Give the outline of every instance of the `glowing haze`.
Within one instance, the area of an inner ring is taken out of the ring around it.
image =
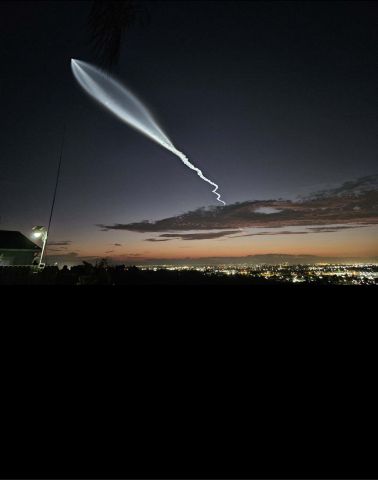
[[[97,68],[85,62],[71,58],[71,68],[76,79],[85,91],[119,118],[142,133],[179,157],[185,165],[196,172],[200,178],[214,187],[212,191],[217,197],[218,201],[225,205],[225,203],[217,192],[219,186],[204,176],[201,170],[193,165],[184,154],[175,147],[168,137],[157,124],[148,110],[127,88],[114,79]]]

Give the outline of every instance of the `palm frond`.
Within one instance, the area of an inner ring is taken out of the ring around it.
[[[111,1],[98,0],[94,0],[92,6],[89,17],[90,39],[90,43],[94,53],[101,65],[110,68],[118,63],[121,50],[121,43],[123,35],[135,21],[136,15],[136,6],[134,0]]]

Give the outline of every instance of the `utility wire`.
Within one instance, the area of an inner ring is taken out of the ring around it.
[[[55,202],[57,190],[60,174],[62,160],[63,154],[63,150],[65,138],[66,128],[66,124],[64,124],[63,134],[61,148],[59,161],[56,180],[53,198],[48,225],[47,232],[47,236],[48,236],[50,228],[53,213],[54,209]]]

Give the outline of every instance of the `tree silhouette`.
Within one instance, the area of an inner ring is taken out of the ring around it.
[[[108,261],[106,258],[102,258],[101,260],[97,261],[95,266],[96,266],[97,269],[105,269],[109,266]]]
[[[121,48],[121,43],[123,35],[135,21],[137,10],[135,0],[110,1],[94,0],[91,9],[89,17],[90,43],[97,58],[100,64],[108,68],[117,64],[119,59]]]

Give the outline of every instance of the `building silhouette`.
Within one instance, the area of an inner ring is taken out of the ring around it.
[[[30,240],[24,235],[18,231],[0,230],[0,266],[25,265],[32,265],[40,253],[41,248]]]

